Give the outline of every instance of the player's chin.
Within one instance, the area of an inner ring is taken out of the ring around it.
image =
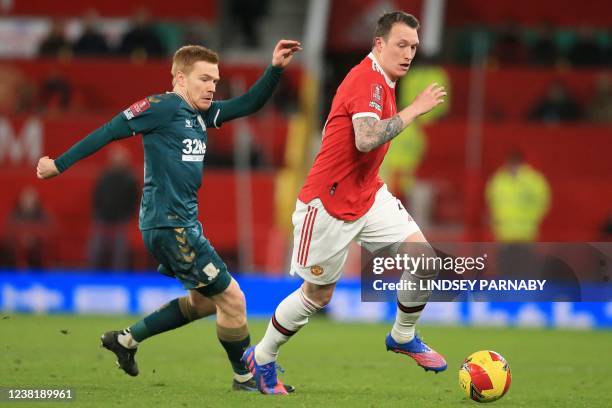
[[[400,65],[396,71],[397,77],[401,78],[407,74],[410,68],[410,65]]]
[[[197,105],[197,106],[199,110],[206,110],[210,108],[212,101],[213,100],[207,99],[201,99]]]

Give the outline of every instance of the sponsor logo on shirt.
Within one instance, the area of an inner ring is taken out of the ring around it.
[[[131,120],[133,118],[139,115],[150,108],[150,103],[147,97],[133,104],[127,109],[123,112],[127,120]]]
[[[383,89],[382,85],[378,84],[373,84],[371,90],[372,88],[372,100],[375,101],[382,102]]]
[[[202,130],[206,131],[206,126],[204,121],[200,115],[197,115],[196,119]],[[195,128],[195,124],[196,125],[194,121],[190,119],[185,119],[185,128],[189,128],[191,129]]]
[[[206,150],[206,144],[202,140],[198,139],[184,139],[182,143],[186,146],[182,149],[182,161],[195,162],[199,162],[203,161]]]

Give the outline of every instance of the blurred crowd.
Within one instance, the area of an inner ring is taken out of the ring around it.
[[[602,74],[596,81],[594,94],[589,102],[586,106],[582,106],[578,101],[571,93],[563,82],[559,81],[555,81],[550,84],[545,95],[534,105],[529,113],[528,119],[534,121],[546,123],[551,123],[583,121],[599,124],[608,124],[612,123],[612,76],[608,74]]]
[[[71,40],[68,34],[67,19],[55,19],[50,26],[47,35],[42,39],[38,48],[38,55],[42,57],[57,57],[61,58],[82,57],[106,57],[110,56],[127,57],[137,60],[152,58],[162,58],[171,55],[180,44],[196,44],[212,46],[213,39],[208,37],[209,30],[206,22],[197,20],[184,22],[162,21],[153,19],[147,8],[139,8],[130,18],[119,40],[111,38],[101,28],[103,21],[96,10],[90,10],[80,20],[80,34]],[[267,1],[230,0],[228,4],[228,12],[232,27],[237,28],[233,36],[234,46],[256,48],[261,45],[260,34],[260,21],[267,13]]]
[[[586,24],[578,27],[558,27],[548,23],[543,23],[535,27],[528,27],[522,26],[511,20],[500,26],[496,27],[476,26],[457,28],[449,30],[444,52],[446,61],[462,64],[471,64],[476,54],[486,59],[489,64],[496,65],[529,65],[545,67],[559,66],[577,68],[603,67],[612,65],[612,30],[595,28]],[[477,51],[475,44],[479,44],[483,48]],[[485,41],[476,41],[477,38]]]
[[[111,47],[107,39],[99,30],[99,17],[95,11],[88,12],[82,21],[82,33],[73,43],[67,38],[66,21],[59,19],[54,20],[46,37],[43,38],[38,50],[38,55],[42,57],[56,57],[67,58],[73,55],[77,57],[104,57],[109,55],[130,56],[137,58],[160,57],[166,54],[161,38],[152,22],[149,14],[145,9],[141,9],[135,15],[130,23],[131,27],[127,29],[116,47]]]
[[[140,188],[138,179],[131,164],[130,152],[123,146],[119,144],[109,147],[107,164],[97,178],[90,201],[93,219],[90,228],[90,235],[87,247],[87,266],[94,269],[104,269],[118,271],[132,269],[134,260],[129,241],[130,228],[135,228],[140,197]],[[32,186],[26,186],[20,194],[14,207],[5,220],[0,238],[0,267],[10,267],[22,269],[32,268],[36,269],[55,266],[58,247],[53,217],[46,208],[36,188]]]

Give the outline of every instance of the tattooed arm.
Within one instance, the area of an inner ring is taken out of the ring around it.
[[[354,118],[352,122],[355,134],[355,143],[358,150],[365,153],[370,151],[388,142],[394,138],[420,115],[428,112],[436,106],[443,102],[443,98],[446,94],[444,88],[434,83],[426,88],[422,93],[418,95],[412,103],[390,119],[380,120],[372,116]]]
[[[361,117],[353,119],[353,126],[355,133],[355,141],[357,149],[361,152],[368,152],[389,141],[396,137],[405,127],[403,121],[397,113],[396,115],[388,119],[380,120],[374,117]]]

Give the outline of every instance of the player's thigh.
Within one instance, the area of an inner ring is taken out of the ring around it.
[[[198,223],[191,227],[167,228],[156,229],[143,232],[143,239],[147,248],[161,264],[158,270],[165,275],[172,276],[181,281],[185,289],[193,289],[205,296],[209,297],[222,292],[230,285],[231,277],[225,264],[218,255],[210,243],[202,234],[202,225]]]
[[[320,285],[326,285],[336,282],[340,277],[347,257],[349,244],[359,232],[361,221],[347,222],[335,218],[326,211],[320,200],[316,199],[306,204],[298,200],[292,218],[294,229],[294,241],[291,265],[291,274],[297,274],[307,282]]]
[[[371,252],[375,252],[390,246],[391,245],[409,240],[414,240],[425,239],[418,225],[406,210],[400,200],[394,197],[387,189],[385,184],[377,193],[374,204],[365,216],[366,220],[365,224],[358,237],[358,240],[363,247]]]

